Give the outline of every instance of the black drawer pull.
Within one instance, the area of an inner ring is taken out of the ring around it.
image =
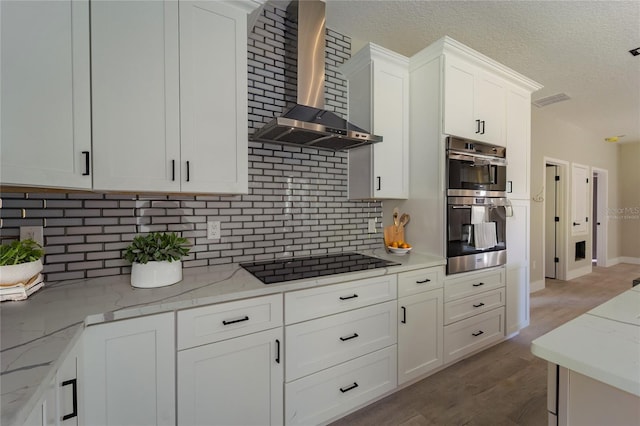
[[[344,337],[340,337],[341,342],[342,341],[345,341],[353,339],[358,337],[360,336],[356,333],[354,333],[350,336]]]
[[[381,178],[379,175],[377,178],[377,189],[378,191],[381,190]]]
[[[77,417],[77,380],[76,378],[65,381],[60,385],[65,386],[72,385],[72,413],[68,414],[62,416],[61,420],[66,420],[72,418]]]
[[[481,132],[479,133],[484,134],[485,134],[485,122],[483,119],[481,122]]]
[[[485,304],[481,302],[482,303],[477,304],[473,304],[473,307],[476,308],[480,307],[485,305]]]
[[[473,333],[471,334],[475,337],[482,335],[480,334],[484,334],[485,333],[481,330],[477,331],[479,332]]]
[[[473,284],[473,287],[478,287],[484,285],[484,284],[483,282],[479,282],[481,283]]]
[[[427,278],[424,280],[420,281],[416,281],[416,284],[420,284],[427,283],[431,281],[431,280]]]
[[[249,319],[249,317],[247,316],[243,316],[245,317],[239,319],[233,320],[224,320],[222,321],[223,325],[228,325],[241,322],[248,321]]]
[[[343,393],[347,392],[358,387],[358,385],[355,381],[353,384],[347,387],[340,388],[340,391]]]
[[[341,300],[347,300],[355,298],[359,297],[358,296],[357,294],[354,294],[350,296],[342,296],[338,298]]]
[[[402,306],[401,308],[403,311],[403,320],[402,318],[401,323],[406,324],[406,307]]]
[[[172,162],[172,181],[175,181],[175,159],[173,159]]]
[[[476,122],[476,129],[475,133],[478,134],[480,133],[480,120],[475,120]]]
[[[186,181],[189,182],[190,180],[190,161],[186,161]]]
[[[275,340],[276,344],[276,357],[275,362],[279,364],[280,362],[280,343],[279,339],[277,339]]]
[[[83,176],[87,176],[90,175],[90,152],[88,151],[82,151],[82,153],[85,157],[85,172],[82,173]]]

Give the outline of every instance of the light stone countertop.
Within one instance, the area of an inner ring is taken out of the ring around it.
[[[640,397],[640,290],[636,287],[625,292],[534,340],[531,345],[531,350],[534,355],[624,391]]]
[[[63,281],[47,285],[24,302],[5,302],[0,305],[1,331],[0,351],[1,425],[21,425],[44,393],[45,384],[52,380],[60,364],[82,332],[85,326],[245,298],[284,292],[361,279],[446,264],[446,259],[439,257],[414,253],[403,256],[388,255],[382,248],[361,253],[402,263],[397,266],[333,275],[312,279],[265,285],[237,264],[183,269],[183,281],[170,286],[153,289],[141,289],[130,287],[130,275],[114,276],[82,280]]]

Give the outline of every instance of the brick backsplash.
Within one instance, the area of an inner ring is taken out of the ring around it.
[[[276,257],[321,254],[330,252],[363,250],[380,247],[383,233],[367,234],[367,220],[374,217],[381,226],[382,202],[356,202],[347,200],[347,153],[249,142],[249,194],[232,196],[115,194],[39,192],[0,194],[0,240],[6,241],[18,238],[20,226],[44,226],[46,256],[44,272],[48,281],[116,275],[130,272],[130,266],[121,258],[122,252],[136,234],[157,231],[177,231],[192,243],[191,254],[184,260],[184,267],[191,267],[269,259]],[[248,41],[248,77],[249,134],[295,102],[295,68],[290,68],[291,58],[286,58],[285,38],[296,31],[285,18],[285,11],[267,2]],[[346,117],[347,111],[347,87],[337,67],[350,57],[350,39],[328,29],[326,36],[326,108]],[[207,220],[219,220],[221,224],[221,240],[206,240],[206,224]]]

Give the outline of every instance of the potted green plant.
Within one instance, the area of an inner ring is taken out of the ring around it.
[[[0,246],[0,284],[4,285],[20,283],[26,283],[42,271],[43,267],[41,258],[45,254],[42,246],[34,240],[27,239],[20,241],[14,241],[10,243],[5,243]]]
[[[165,233],[156,232],[145,235],[137,235],[125,250],[123,257],[132,264],[131,285],[140,288],[152,288],[170,285],[182,280],[182,258],[189,253],[188,240],[179,236],[175,233]]]

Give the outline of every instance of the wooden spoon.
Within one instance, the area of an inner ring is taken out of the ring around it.
[[[410,217],[408,214],[404,213],[400,216],[399,222],[399,226],[401,227],[405,227],[410,221]]]

